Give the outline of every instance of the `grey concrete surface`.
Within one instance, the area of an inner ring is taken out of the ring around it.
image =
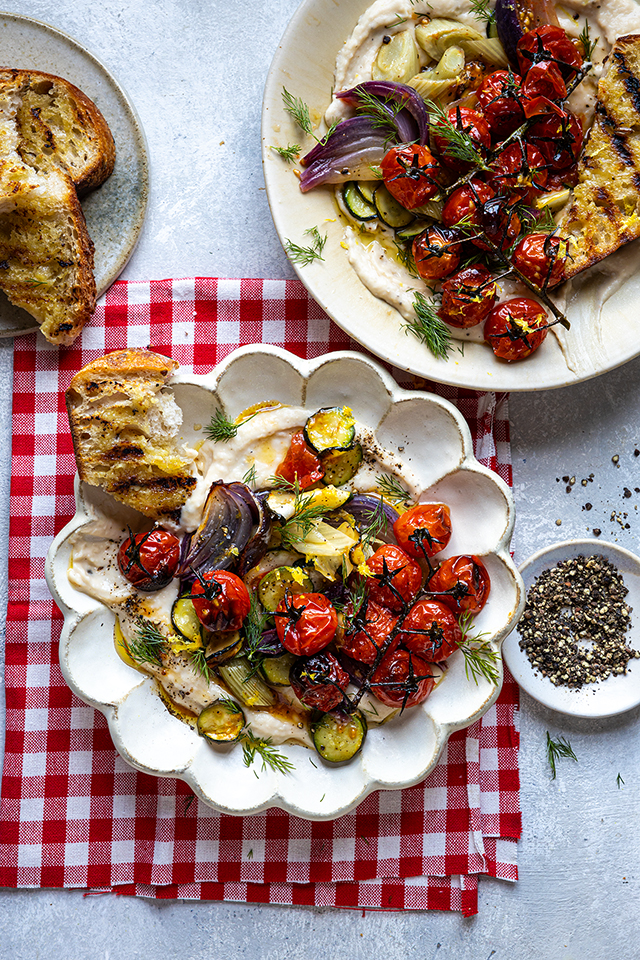
[[[639,711],[598,723],[565,719],[523,696],[521,713],[523,838],[519,846],[519,883],[480,882],[479,915],[468,920],[449,914],[385,914],[208,903],[144,901],[108,895],[85,897],[78,891],[0,891],[0,960],[156,960],[255,960],[354,960],[382,952],[389,960],[635,960],[640,956],[638,800],[640,796]],[[18,12],[46,21],[81,41],[111,70],[132,97],[146,131],[151,157],[151,199],[143,236],[124,275],[129,280],[198,275],[286,277],[293,275],[273,229],[263,187],[259,149],[261,95],[268,65],[298,0],[251,4],[237,0],[57,0],[22,0]],[[640,487],[640,459],[633,454],[640,441],[639,359],[588,384],[548,393],[512,395],[511,410],[515,488],[518,516],[514,546],[518,561],[551,541],[590,534],[592,528],[638,552],[638,494],[624,498],[624,488]],[[10,460],[11,343],[1,342],[0,349],[0,547],[5,558]],[[552,782],[545,756],[545,732],[569,738],[579,763],[562,762]],[[0,564],[0,604],[4,611],[6,596],[5,559]],[[562,476],[577,477],[569,494]]]

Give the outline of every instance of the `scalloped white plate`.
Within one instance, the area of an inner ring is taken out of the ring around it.
[[[331,819],[346,813],[373,790],[402,788],[421,781],[433,768],[450,734],[475,722],[497,698],[502,682],[502,660],[499,683],[473,682],[466,678],[462,654],[453,655],[445,678],[425,703],[408,710],[402,717],[369,732],[364,749],[349,766],[330,768],[304,747],[292,745],[281,747],[296,768],[287,775],[244,767],[241,749],[215,750],[191,728],[169,714],[158,695],[153,681],[121,662],[113,645],[114,615],[100,603],[75,590],[67,580],[71,534],[93,517],[97,505],[121,515],[125,509],[97,489],[76,482],[77,515],[53,541],[46,563],[47,582],[66,619],[60,642],[60,663],[67,682],[82,700],[100,709],[107,718],[115,747],[128,762],[145,773],[183,778],[206,804],[226,813],[247,815],[276,805],[304,819]],[[523,584],[508,552],[515,517],[511,492],[501,479],[474,459],[470,432],[462,416],[449,402],[427,393],[402,390],[384,370],[362,355],[343,351],[306,362],[278,348],[258,345],[237,350],[207,376],[178,372],[173,381],[175,396],[184,413],[183,438],[191,442],[203,437],[192,428],[207,421],[220,403],[232,418],[258,400],[271,399],[312,408],[345,404],[351,406],[357,419],[374,430],[382,445],[393,450],[403,447],[402,458],[421,480],[424,500],[442,500],[451,507],[453,536],[443,556],[464,553],[481,554],[493,581],[489,600],[476,621],[477,630],[486,632],[496,652],[521,615],[524,601]]]
[[[283,108],[282,87],[308,104],[313,122],[320,121],[330,101],[337,53],[372,0],[304,0],[296,11],[277,49],[265,86],[262,119],[263,168],[272,217],[281,242],[288,240],[307,246],[306,230],[316,225],[327,235],[322,261],[292,266],[312,296],[337,324],[369,350],[399,368],[436,381],[482,390],[535,391],[568,385],[595,377],[632,359],[640,353],[640,311],[636,310],[640,292],[640,271],[636,268],[638,245],[626,246],[602,263],[569,306],[572,350],[580,366],[569,368],[555,336],[550,334],[541,348],[524,362],[506,363],[496,359],[488,345],[464,340],[464,357],[454,349],[447,361],[438,360],[414,336],[404,334],[401,314],[368,291],[353,270],[341,245],[345,224],[340,220],[331,187],[321,187],[303,195],[294,171],[297,164],[288,164],[270,148],[300,142],[301,131]],[[600,290],[612,282],[615,291],[603,308],[600,332],[595,331],[594,305]],[[616,289],[616,277],[622,276],[631,261],[631,275]],[[596,332],[595,338],[584,336],[585,324]]]

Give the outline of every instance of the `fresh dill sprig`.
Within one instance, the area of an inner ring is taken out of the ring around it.
[[[255,463],[251,466],[242,477],[242,483],[250,487],[254,487],[256,483],[256,470]]]
[[[593,54],[598,42],[598,38],[592,41],[590,35],[589,24],[586,19],[583,29],[579,36],[579,41],[583,47],[584,57],[585,61],[591,61]]]
[[[320,145],[325,145],[329,139],[333,134],[341,122],[341,118],[331,124],[323,136],[319,138],[315,138]]]
[[[621,786],[625,784],[625,782],[620,773],[618,773],[616,780],[617,786],[619,790]]]
[[[495,11],[489,8],[490,0],[470,0],[470,4],[474,15],[477,20],[485,21],[486,23],[491,24],[495,23],[496,18]]]
[[[258,649],[268,615],[260,608],[255,592],[251,590],[250,597],[250,608],[242,627],[245,639],[244,652],[252,667],[252,677],[265,659]]]
[[[205,427],[204,431],[208,439],[217,442],[226,442],[235,437],[237,434],[239,427],[257,415],[256,412],[238,422],[227,417],[220,407],[212,417],[209,425]]]
[[[411,332],[423,343],[428,347],[435,357],[439,359],[448,360],[448,354],[451,348],[451,335],[448,328],[438,315],[433,300],[429,301],[422,293],[416,292],[414,298],[414,309],[417,319],[407,321],[403,326],[404,332]]]
[[[294,769],[294,764],[283,754],[279,752],[273,747],[271,738],[256,738],[248,728],[243,734],[242,744],[244,764],[249,768],[259,756],[262,761],[262,771],[269,767],[275,771],[286,774]]]
[[[578,762],[569,742],[563,737],[559,737],[558,740],[553,740],[547,730],[547,740],[546,744],[547,750],[547,757],[552,773],[551,779],[556,779],[556,760],[562,758],[572,759]]]
[[[371,510],[363,514],[367,522],[360,532],[361,541],[363,545],[371,545],[381,531],[387,523],[387,518],[384,509],[384,503],[381,496],[376,506],[371,508]]]
[[[218,702],[226,706],[229,711],[236,714],[240,713],[241,711],[240,707],[236,701],[229,697],[218,697]]]
[[[306,133],[312,135],[312,124],[308,106],[302,99],[296,98],[283,86],[282,98],[285,110],[293,119],[300,128]]]
[[[407,271],[410,276],[417,279],[419,275],[417,271],[416,265],[411,246],[400,241],[397,238],[393,240],[396,250],[396,256],[398,260]]]
[[[294,494],[294,511],[292,517],[281,524],[279,531],[282,547],[295,549],[298,544],[306,538],[313,528],[315,521],[322,518],[327,512],[327,507],[321,504],[313,503],[313,494],[301,492],[297,479],[293,485],[289,484],[289,488]]]
[[[271,146],[271,149],[281,157],[288,163],[293,162],[299,155],[301,151],[300,145],[296,144],[290,144],[286,147],[281,147]]]
[[[165,646],[167,639],[151,621],[143,617],[138,617],[138,630],[134,637],[127,642],[128,651],[133,660],[143,663],[161,665],[160,650]]]
[[[345,634],[350,633],[366,599],[366,580],[362,578],[347,586],[347,600],[341,607],[341,612],[344,619],[343,625]],[[346,608],[351,604],[351,612]]]
[[[518,240],[531,233],[548,232],[554,231],[557,227],[552,210],[547,206],[543,207],[538,213],[534,213],[531,209],[523,205],[521,208],[517,204],[517,212],[522,225],[522,229],[520,234]]]
[[[359,91],[357,111],[370,118],[374,127],[385,132],[386,136],[385,147],[387,142],[398,139],[398,129],[395,122],[395,117],[403,108],[403,103],[387,98],[377,97],[365,91]]]
[[[447,113],[443,107],[434,101],[426,101],[427,110],[430,116],[430,123],[432,132],[446,142],[445,153],[448,158],[470,164],[479,169],[486,171],[490,169],[485,162],[472,138],[463,130],[458,130],[454,123],[449,120]]]
[[[481,676],[491,683],[497,683],[500,674],[497,667],[498,659],[498,654],[487,640],[482,639],[488,634],[479,634],[471,635],[470,630],[473,619],[471,614],[464,612],[458,620],[462,633],[462,639],[458,648],[463,654],[465,665],[465,672],[467,679],[473,679],[477,685]]]
[[[378,474],[376,477],[376,488],[386,500],[403,504],[407,504],[411,502],[411,496],[395,476],[388,474]]]
[[[190,652],[189,655],[191,664],[195,672],[201,676],[208,682],[212,680],[212,675],[206,659],[206,652],[204,647],[200,647]]]
[[[312,242],[310,246],[305,247],[297,244],[285,237],[284,249],[292,262],[298,264],[305,266],[310,264],[316,260],[324,260],[322,253],[327,240],[327,235],[322,236],[316,226],[305,231],[305,235],[312,236]]]

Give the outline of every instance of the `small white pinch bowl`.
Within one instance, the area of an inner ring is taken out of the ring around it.
[[[462,653],[452,655],[445,677],[426,701],[381,727],[371,727],[362,752],[347,766],[330,767],[302,745],[279,746],[295,768],[285,775],[255,763],[247,769],[240,747],[219,750],[212,747],[189,726],[170,714],[157,693],[155,681],[124,664],[114,649],[114,615],[99,602],[74,589],[67,578],[73,533],[93,518],[97,505],[119,516],[134,515],[96,488],[76,481],[77,516],[56,536],[45,564],[48,585],[65,618],[60,644],[60,664],[66,680],[76,695],[105,714],[116,749],[133,767],[152,775],[182,778],[207,805],[221,812],[245,816],[276,806],[305,819],[326,820],[346,814],[374,790],[396,790],[422,781],[434,767],[450,734],[477,721],[496,699],[502,686],[501,645],[523,612],[524,594],[522,581],[508,551],[514,522],[514,504],[508,485],[474,458],[470,431],[460,412],[446,400],[424,392],[403,390],[379,365],[358,353],[340,352],[305,361],[279,348],[257,344],[237,350],[205,377],[179,371],[171,382],[184,416],[182,437],[188,442],[203,438],[193,425],[206,423],[220,405],[231,418],[259,400],[271,399],[312,409],[345,404],[352,408],[357,419],[374,431],[380,444],[394,451],[403,448],[401,456],[421,481],[423,501],[445,501],[451,509],[453,535],[443,557],[465,553],[481,555],[492,580],[488,603],[475,620],[474,631],[483,632],[498,655],[498,682],[468,679]]]
[[[640,660],[630,659],[627,674],[610,676],[606,680],[584,685],[580,690],[555,685],[533,667],[526,654],[519,646],[520,634],[515,630],[505,643],[503,649],[504,660],[520,687],[541,704],[567,715],[590,719],[600,719],[620,714],[640,705]],[[613,543],[591,538],[566,541],[551,545],[533,554],[520,568],[527,594],[534,581],[545,571],[552,568],[562,561],[580,556],[600,555],[611,562],[622,575],[628,591],[626,602],[632,609],[631,623],[627,636],[627,645],[634,649],[640,648],[640,558],[624,548]]]

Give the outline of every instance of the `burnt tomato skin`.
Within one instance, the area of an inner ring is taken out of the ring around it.
[[[457,328],[465,329],[475,326],[483,321],[493,308],[497,295],[496,284],[487,268],[482,263],[464,268],[446,280],[442,287],[442,298],[439,315],[444,322]]]
[[[337,612],[326,596],[319,593],[287,594],[275,611],[276,630],[280,641],[287,651],[297,656],[310,656],[325,648],[334,638],[338,624]]]
[[[328,712],[337,708],[345,701],[344,694],[349,682],[349,676],[332,653],[325,651],[309,657],[299,658],[294,664],[290,673],[291,686],[297,698],[308,708]]]
[[[301,490],[305,490],[321,480],[324,475],[324,469],[319,459],[307,444],[304,439],[303,431],[299,431],[292,436],[290,446],[284,459],[275,472],[276,476],[281,477],[290,483],[297,482]]]
[[[247,587],[239,577],[228,571],[219,570],[206,573],[196,580],[191,591],[191,598],[198,618],[207,629],[217,631],[230,631],[239,630],[249,612],[251,602]]]
[[[517,55],[521,73],[525,76],[533,65],[549,61],[555,64],[565,80],[573,78],[583,65],[583,59],[576,46],[569,38],[564,30],[560,26],[546,25],[537,28],[525,34],[517,44]]]
[[[441,169],[428,147],[419,145],[404,145],[400,144],[389,150],[381,162],[381,168],[384,184],[391,195],[404,207],[411,210],[421,206],[434,196],[441,187],[437,178]]]
[[[504,194],[510,191],[517,191],[523,195],[534,196],[545,189],[548,177],[544,155],[532,144],[518,141],[508,146],[498,154],[492,164],[491,183],[497,193]]]
[[[497,70],[487,76],[477,89],[476,94],[479,107],[490,127],[493,140],[496,144],[515,131],[524,122],[524,112],[522,102],[522,80],[520,76],[509,71]]]
[[[353,616],[350,628],[346,633],[340,648],[347,656],[361,663],[373,664],[380,650],[396,626],[399,618],[386,608],[381,606],[370,598],[366,598],[360,611],[354,617],[352,605],[348,605],[345,612],[348,616]],[[389,649],[395,649],[399,642],[395,637],[390,643]]]
[[[552,173],[556,171],[564,171],[575,164],[580,155],[584,138],[582,125],[576,116],[568,111],[560,111],[559,113],[540,118],[531,125],[527,134],[527,138],[542,154],[550,173],[547,183],[547,189],[552,189],[553,185],[548,182]]]
[[[422,569],[402,548],[393,544],[384,544],[365,562],[371,575],[367,577],[368,595],[373,601],[394,612],[399,612],[414,600],[422,584]]]
[[[457,615],[464,613],[475,615],[481,611],[487,601],[491,586],[489,573],[479,557],[471,555],[461,555],[446,559],[430,579],[427,587],[429,594],[434,594],[436,599],[445,605]]]
[[[420,560],[430,558],[445,548],[450,540],[452,530],[450,512],[448,506],[442,503],[419,503],[410,508],[398,517],[393,526],[394,535],[399,546],[413,559]]]
[[[543,61],[532,66],[527,73],[522,86],[523,94],[530,99],[538,97],[543,97],[552,101],[562,101],[566,98],[567,92],[566,85],[559,68],[553,61]]]
[[[441,662],[450,656],[458,647],[462,640],[462,631],[454,613],[443,603],[437,600],[424,598],[417,601],[403,620],[400,641],[407,649],[430,662]]]
[[[567,241],[557,236],[540,233],[531,233],[519,241],[514,250],[512,258],[513,263],[525,277],[542,289],[555,286],[563,280],[567,251]]]
[[[446,227],[432,226],[427,229],[414,240],[412,247],[412,251],[417,271],[421,278],[427,280],[438,280],[447,277],[457,269],[460,263],[462,246],[461,237],[456,231],[451,230]]]
[[[547,336],[548,316],[540,303],[529,298],[520,297],[503,302],[493,309],[486,320],[484,331],[485,338],[492,348],[495,356],[509,362],[525,359],[537,350]]]
[[[423,702],[428,697],[434,686],[434,682],[432,665],[420,657],[407,650],[399,649],[385,656],[372,675],[370,689],[374,696],[387,706],[404,708]]]
[[[168,585],[177,572],[180,559],[180,541],[166,530],[157,528],[147,532],[133,535],[131,530],[128,538],[123,541],[118,551],[117,560],[120,571],[127,580],[138,589],[147,592],[157,591]]]
[[[454,191],[445,203],[442,212],[442,219],[445,226],[452,228],[463,220],[473,226],[482,227],[482,208],[484,203],[495,196],[495,191],[487,184],[477,179],[471,179],[468,183]]]

